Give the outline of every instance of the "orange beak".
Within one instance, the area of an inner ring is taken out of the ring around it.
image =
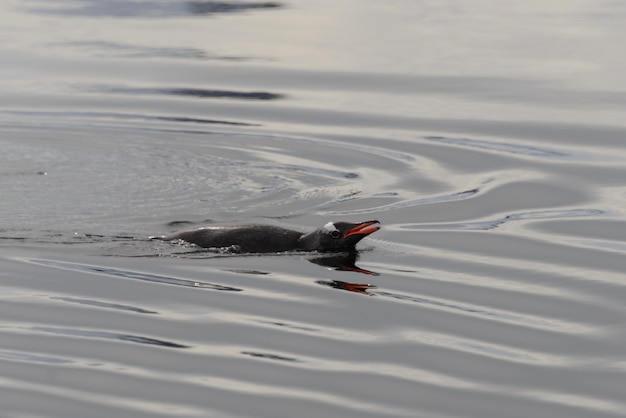
[[[377,220],[370,221],[364,222],[349,230],[344,234],[343,238],[353,235],[368,235],[380,229],[380,224]]]

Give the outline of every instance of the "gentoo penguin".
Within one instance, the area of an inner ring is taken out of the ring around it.
[[[231,252],[242,253],[262,253],[292,251],[331,251],[354,250],[357,243],[366,236],[380,229],[380,223],[375,220],[358,223],[338,222],[329,222],[320,228],[308,233],[301,232],[270,225],[258,224],[240,224],[214,225],[183,231],[165,236],[152,238],[167,241],[180,240],[195,244],[201,247],[226,249]]]

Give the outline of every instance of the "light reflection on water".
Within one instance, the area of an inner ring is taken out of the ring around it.
[[[75,1],[61,3],[8,1],[1,5],[3,74],[0,84],[0,209],[4,220],[0,225],[0,375],[0,403],[6,416],[96,417],[173,415],[247,417],[314,416],[368,417],[391,416],[484,416],[620,417],[624,410],[624,261],[625,96],[620,69],[623,11],[617,4],[546,4],[533,1],[514,5],[400,1],[392,7],[379,2]],[[262,222],[305,231],[332,220],[362,221],[365,216],[381,220],[382,229],[358,244],[358,252],[346,254],[294,253],[240,256],[147,239],[182,229],[218,222]]]

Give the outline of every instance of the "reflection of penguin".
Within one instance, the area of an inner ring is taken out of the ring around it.
[[[318,284],[331,287],[336,289],[345,290],[352,292],[366,295],[371,296],[375,296],[367,290],[371,289],[375,289],[378,287],[370,284],[358,283],[352,283],[340,281],[332,280],[334,281],[323,281],[319,280],[321,281],[316,281]]]
[[[308,261],[323,266],[329,267],[335,270],[356,272],[371,275],[378,276],[379,273],[361,268],[356,265],[357,255],[357,251],[350,251],[347,253],[337,254],[329,256],[319,257],[313,258]]]
[[[331,251],[354,250],[356,244],[364,237],[378,230],[380,226],[378,221],[373,220],[360,223],[330,222],[318,229],[309,233],[304,233],[270,225],[252,224],[217,225],[184,231],[162,237],[154,237],[166,241],[181,240],[207,248],[226,248],[233,252],[244,253],[260,253],[294,251]]]

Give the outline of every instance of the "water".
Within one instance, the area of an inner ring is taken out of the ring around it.
[[[0,388],[0,417],[169,416],[260,417],[324,416],[340,417],[609,417],[626,416],[625,252],[626,150],[623,7],[619,4],[582,1],[568,4],[476,2],[220,2],[68,0],[57,2],[3,1],[0,55],[0,197]],[[236,256],[147,239],[153,236],[214,222],[260,222],[309,231],[331,220],[361,221],[378,218],[384,228],[360,242],[358,256],[305,253]]]

